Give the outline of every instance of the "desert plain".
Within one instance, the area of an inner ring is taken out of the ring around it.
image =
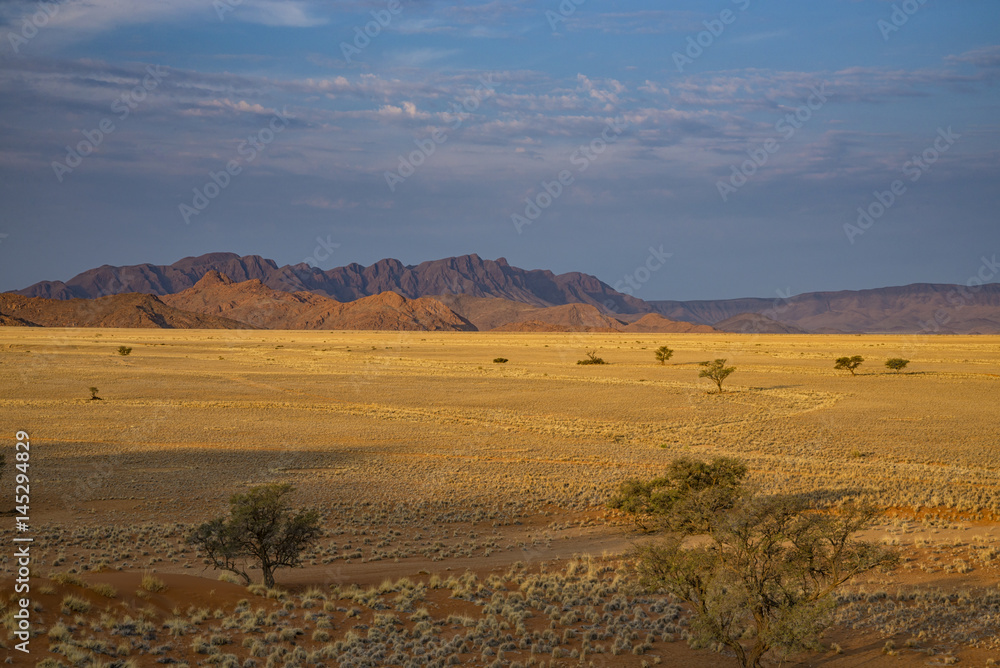
[[[849,499],[873,500],[887,512],[869,537],[898,547],[903,559],[895,572],[869,574],[846,586],[824,652],[788,657],[784,665],[861,666],[992,665],[1000,649],[1000,336],[942,336],[427,332],[78,329],[0,327],[0,428],[7,460],[0,510],[12,509],[15,432],[31,434],[32,654],[15,652],[11,637],[2,638],[11,664],[56,666],[445,666],[736,666],[728,654],[686,646],[686,610],[663,596],[636,588],[628,552],[648,537],[604,505],[623,480],[656,477],[676,457],[736,456],[747,462],[752,482],[765,491],[804,493],[826,505]],[[221,578],[183,539],[195,524],[225,513],[230,494],[277,481],[294,484],[296,503],[320,510],[326,533],[300,569],[280,570],[272,590]],[[14,518],[2,521],[5,623],[11,625]],[[736,367],[720,394],[699,374],[699,362],[719,358]],[[832,367],[843,354],[866,357],[856,376]],[[903,373],[888,371],[883,363],[894,356],[912,360]],[[589,350],[606,360],[607,365],[577,366]],[[662,344],[676,351],[665,365],[653,359]]]

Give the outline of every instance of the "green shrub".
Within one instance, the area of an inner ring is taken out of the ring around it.
[[[888,369],[896,371],[897,373],[905,368],[908,364],[909,360],[901,358],[889,358],[885,363],[885,365]]]
[[[586,352],[587,359],[583,360],[578,360],[577,363],[579,365],[602,365],[606,364],[604,359],[596,356],[596,351],[592,352]]]
[[[500,357],[498,357],[493,359],[493,363],[496,364],[504,364],[510,361],[506,358]]]
[[[118,347],[117,351],[120,356],[128,356],[132,352],[132,348],[123,345]]]

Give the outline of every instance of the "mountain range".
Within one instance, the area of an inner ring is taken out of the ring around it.
[[[816,292],[774,299],[754,298],[688,301],[646,301],[618,292],[594,276],[576,272],[557,274],[547,270],[526,270],[512,266],[503,258],[488,261],[473,254],[409,265],[387,258],[365,267],[357,263],[324,271],[306,264],[280,266],[262,256],[212,253],[164,265],[103,266],[83,272],[67,281],[44,281],[0,297],[0,325],[71,326],[253,327],[287,329],[379,329],[444,330],[694,332],[726,331],[752,333],[1000,333],[1000,283],[971,287],[942,284],[921,284],[856,291]]]

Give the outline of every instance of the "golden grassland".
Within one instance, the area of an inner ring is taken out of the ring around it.
[[[155,571],[215,578],[183,540],[190,524],[224,512],[228,495],[257,483],[291,482],[299,502],[320,508],[328,534],[300,570],[278,572],[285,586],[319,586],[330,613],[328,632],[303,605],[304,590],[285,594],[311,640],[291,664],[296,635],[231,635],[228,642],[252,641],[238,649],[211,638],[233,614],[250,626],[267,594],[196,622],[163,606],[144,619],[172,641],[177,661],[258,661],[260,665],[364,665],[354,645],[325,650],[362,626],[388,633],[382,665],[419,665],[459,636],[468,644],[460,660],[488,665],[579,665],[587,625],[602,627],[583,665],[640,665],[681,651],[665,637],[683,637],[683,621],[653,599],[639,599],[623,622],[610,602],[626,596],[624,566],[615,560],[572,561],[540,573],[541,564],[579,554],[623,554],[629,547],[628,525],[602,510],[608,496],[625,478],[656,476],[676,456],[738,456],[747,462],[754,483],[768,491],[806,493],[825,503],[850,498],[871,499],[895,513],[878,536],[907,550],[902,576],[856,583],[845,601],[841,628],[897,637],[900,648],[884,652],[924,661],[935,646],[952,653],[977,643],[992,627],[974,612],[995,604],[1000,476],[1000,337],[355,332],[197,331],[1,328],[0,338],[0,434],[31,433],[32,521],[37,535],[38,575]],[[81,647],[88,625],[100,624],[98,609],[112,618],[97,634],[110,634],[125,613],[125,597],[96,597],[87,613],[62,604],[79,584],[54,582],[44,626],[65,625],[48,644],[105,662],[124,655],[151,666],[155,642],[105,654]],[[406,576],[425,588],[413,603],[430,609],[430,618],[417,620],[373,598],[348,617],[359,591]],[[531,623],[502,608],[527,604],[508,595],[542,574],[569,600],[536,602]],[[699,374],[698,362],[719,357],[737,367],[721,394]],[[970,593],[951,604],[952,621],[936,618],[942,606],[933,593],[941,578]],[[475,583],[451,581],[445,598],[425,581],[432,572],[457,578],[468,568],[479,574]],[[867,359],[856,376],[833,369],[833,358],[858,353]],[[544,653],[517,647],[527,636],[547,630],[560,637],[537,640]],[[453,614],[497,623],[496,630],[447,619]],[[902,374],[883,368],[891,356],[912,360]],[[656,362],[653,351],[668,344],[676,353],[664,366]],[[596,351],[608,365],[577,366],[587,351]],[[852,650],[847,644],[831,665],[850,665]],[[403,620],[373,622],[382,607]],[[133,618],[149,602],[132,596]],[[394,662],[385,658],[407,643],[412,646]],[[205,642],[206,653],[192,648],[191,634]],[[426,635],[434,651],[414,652]],[[120,344],[134,348],[128,357],[116,353]],[[66,651],[52,655],[71,666]],[[90,401],[91,385],[102,399]]]

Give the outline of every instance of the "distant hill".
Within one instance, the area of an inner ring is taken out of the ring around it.
[[[211,272],[226,276],[236,284],[257,280],[256,287],[296,296],[298,306],[268,296],[272,308],[293,309],[303,325],[327,327],[327,319],[360,317],[364,309],[350,316],[345,309],[323,315],[323,306],[308,302],[307,293],[346,304],[391,292],[411,300],[437,296],[456,315],[483,330],[504,327],[566,327],[574,331],[616,331],[649,314],[662,315],[668,322],[648,321],[638,327],[652,327],[654,331],[681,331],[682,321],[736,332],[887,333],[1000,334],[1000,284],[987,284],[973,291],[957,285],[923,284],[855,291],[807,293],[780,300],[755,298],[688,301],[645,301],[618,292],[592,275],[573,272],[558,275],[546,270],[526,270],[509,265],[505,259],[485,260],[473,254],[408,265],[388,258],[367,266],[353,264],[324,271],[304,264],[278,266],[274,261],[254,255],[242,257],[232,253],[212,253],[164,265],[103,266],[82,273],[67,281],[45,281],[15,292],[20,295],[65,300],[137,292],[160,296],[175,295],[191,288]],[[354,324],[366,328],[384,321],[376,313],[381,307],[386,327],[408,326],[457,327],[445,312],[430,313],[427,304],[389,303],[384,296],[382,305],[365,304],[370,313]],[[242,304],[244,322],[254,321],[252,303]],[[14,315],[2,314],[0,324],[21,325]]]
[[[940,284],[922,284],[855,291],[805,293],[782,300],[758,299],[754,298],[706,301],[648,301],[652,308],[671,319],[686,320],[715,326],[732,317],[747,313],[762,313],[781,323],[813,333],[895,333],[1000,334],[1000,283],[985,284],[972,291],[964,286]]]
[[[62,327],[156,328],[165,329],[242,329],[250,326],[227,318],[192,313],[169,306],[153,295],[131,293],[92,299],[59,300],[27,297],[4,292],[0,297],[0,325],[17,326]]]
[[[265,286],[258,278],[238,283],[214,270],[204,275],[194,286],[176,294],[163,296],[163,301],[179,309],[209,315],[217,315],[267,329],[385,330],[428,331],[468,331],[476,328],[437,301],[429,298],[408,299],[391,291],[345,303],[307,292],[286,293]]]
[[[540,307],[498,298],[483,298],[464,295],[437,295],[437,299],[481,330],[510,331],[600,331],[611,332],[620,331],[660,333],[712,332],[716,330],[709,326],[673,321],[658,314],[650,314],[613,317],[588,304],[570,304],[558,306]]]
[[[756,334],[782,334],[795,333],[799,334],[806,333],[803,329],[790,325],[785,324],[761,314],[753,313],[741,313],[715,323],[714,327],[718,330],[726,332]]]
[[[284,292],[306,291],[346,302],[391,291],[410,298],[444,294],[461,294],[478,297],[497,297],[539,306],[550,306],[577,303],[591,304],[604,310],[625,313],[649,312],[650,308],[641,300],[619,293],[593,276],[575,272],[557,275],[547,270],[526,270],[510,266],[504,258],[485,260],[474,254],[426,262],[409,267],[394,259],[383,259],[370,266],[353,264],[324,271],[305,264],[278,266],[274,261],[253,255],[243,257],[230,253],[211,253],[202,256],[185,258],[170,265],[147,264],[119,267],[107,265],[81,273],[67,281],[44,281],[15,292],[20,295],[60,299],[90,298],[127,292],[139,292],[160,295],[174,294],[191,287],[211,270],[226,275],[236,282],[257,279],[265,286]]]

